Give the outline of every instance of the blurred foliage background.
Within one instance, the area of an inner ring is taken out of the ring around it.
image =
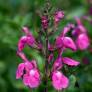
[[[23,35],[21,29],[24,25],[27,25],[35,36],[36,36],[36,30],[37,30],[41,27],[40,20],[39,15],[38,17],[37,11],[39,11],[43,9],[44,3],[45,0],[0,0],[0,92],[31,92],[28,88],[24,86],[21,80],[16,80],[15,75],[17,67],[20,62],[22,62],[21,59],[16,56],[17,45],[19,38]],[[91,57],[92,51],[91,47],[90,45],[89,49],[81,52],[79,51],[74,54],[73,52],[69,51],[63,55],[70,56],[75,59],[80,61],[81,63],[81,65],[79,67],[75,68],[69,68],[69,70],[73,72],[70,73],[73,74],[69,76],[70,81],[70,85],[66,91],[64,92],[92,92],[92,55]],[[62,21],[61,22],[59,26],[59,32],[67,23],[71,22],[75,23],[74,16],[76,16],[80,17],[84,15],[89,13],[89,9],[92,5],[92,4],[87,2],[88,0],[50,0],[54,8],[62,9],[65,13],[66,18]],[[37,59],[40,70],[43,71],[43,66],[44,62],[42,58],[39,54],[39,53],[32,50],[31,48],[29,53],[29,48],[26,48],[25,51],[29,58],[35,58]],[[92,37],[92,24],[91,24],[87,21],[83,21],[83,23],[88,30],[88,32],[91,40]],[[32,91],[37,92],[42,92],[43,90],[43,85],[40,86],[40,87]],[[51,87],[53,86],[49,85],[49,92],[57,92]],[[92,2],[92,0],[89,0],[90,1]],[[92,15],[89,16],[92,17]]]

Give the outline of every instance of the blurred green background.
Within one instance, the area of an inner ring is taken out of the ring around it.
[[[36,36],[36,30],[37,30],[41,27],[40,20],[39,15],[38,17],[37,11],[39,11],[43,9],[44,3],[45,0],[0,0],[0,92],[31,92],[28,88],[24,86],[21,80],[16,80],[15,75],[17,67],[20,62],[22,62],[21,59],[16,56],[17,44],[19,39],[23,34],[21,30],[22,27],[26,25],[29,26],[30,29],[35,36]],[[91,53],[92,55],[91,45],[90,48],[87,50],[81,52],[79,51],[74,54],[74,53],[70,51],[66,51],[68,52],[64,54],[67,56],[70,56],[75,59],[80,61],[81,63],[82,64],[78,67],[68,69],[70,70],[72,75],[69,76],[70,81],[70,85],[66,91],[64,92],[92,92],[92,58]],[[90,6],[92,6],[92,4],[90,4],[86,1],[88,0],[50,0],[54,8],[62,9],[65,13],[66,18],[62,21],[61,22],[59,26],[59,32],[67,23],[71,22],[75,23],[74,16],[78,16],[80,17],[86,14],[88,14]],[[43,68],[44,61],[43,60],[39,54],[39,53],[34,51],[31,48],[29,53],[29,48],[26,48],[25,51],[29,58],[36,58],[38,62],[39,67],[42,72]],[[92,37],[92,24],[86,21],[83,21],[83,23],[88,30],[88,32],[91,39]],[[32,90],[35,92],[43,92],[43,86],[42,84],[39,88]],[[53,86],[49,85],[49,92],[57,92],[51,87]],[[86,59],[87,63],[84,62]],[[92,17],[92,15],[89,16]],[[92,3],[92,0],[90,0],[91,1]]]

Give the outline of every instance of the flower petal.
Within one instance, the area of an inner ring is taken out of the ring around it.
[[[63,60],[64,63],[71,66],[76,66],[80,64],[79,62],[67,57],[64,57]]]
[[[23,77],[23,81],[24,85],[28,86],[30,82],[30,76],[28,74],[24,74]]]
[[[16,72],[16,79],[17,79],[21,78],[24,72],[24,67],[25,67],[24,63],[22,63],[18,65],[18,68]]]
[[[39,86],[40,84],[40,74],[38,70],[37,69],[33,69],[31,70],[30,71],[30,80],[29,87],[31,88],[35,88]]]
[[[27,41],[27,37],[26,36],[22,36],[19,41],[18,44],[18,50],[21,51],[22,51],[25,46],[25,45]]]
[[[66,48],[69,48],[75,51],[76,50],[76,46],[73,40],[69,37],[64,37],[63,39],[63,43]]]
[[[59,35],[56,39],[56,40],[55,44],[57,48],[61,48],[63,45],[62,37],[60,36]]]
[[[69,84],[69,81],[67,77],[63,75],[60,71],[54,71],[52,75],[52,83],[53,87],[57,90],[62,90],[63,88],[67,88]]]

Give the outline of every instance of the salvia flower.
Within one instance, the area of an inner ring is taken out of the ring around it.
[[[59,36],[58,38],[57,36],[56,43],[56,47],[59,48],[63,47],[72,49],[72,50],[76,51],[76,46],[73,40],[71,39],[73,38],[67,37],[63,37]]]
[[[19,64],[16,74],[16,79],[22,78],[23,79],[23,83],[27,86],[31,87],[29,88],[34,88],[39,86],[40,84],[41,79],[40,76],[39,70],[37,68],[36,61],[34,60],[30,62],[29,61],[25,61],[24,63]]]
[[[31,34],[33,33],[29,32],[28,28],[24,27],[23,30],[24,31],[26,35],[21,37],[18,43],[18,50],[21,51],[24,49],[25,45],[28,45],[32,47],[35,46],[36,42],[35,37]]]
[[[77,23],[77,29],[76,27],[72,33],[73,35],[77,37],[76,42],[77,47],[81,50],[83,50],[87,49],[90,44],[89,38],[87,32],[86,28],[84,27],[81,21],[78,17],[75,17],[75,19]]]
[[[64,74],[59,71],[54,71],[52,75],[52,83],[53,87],[57,90],[61,90],[68,87],[69,83],[69,81],[67,77],[63,75]]]
[[[30,87],[31,88],[35,88],[39,86],[41,80],[40,79],[40,75],[38,70],[36,69],[32,69],[26,74],[24,74],[23,78],[23,82],[25,85]]]
[[[17,54],[22,60],[23,62],[18,65],[18,68],[16,72],[16,79],[20,79],[21,78],[24,84],[30,88],[35,88],[39,86],[41,82],[41,73],[38,68],[36,61],[37,60],[32,59],[31,61],[28,60],[26,56],[23,52],[25,45],[27,45],[39,51],[41,56],[42,54],[45,58],[45,76],[43,76],[43,79],[45,79],[44,84],[45,82],[45,88],[47,85],[48,78],[50,78],[53,86],[57,91],[67,88],[69,84],[69,79],[64,75],[63,70],[63,69],[65,65],[74,67],[79,65],[80,63],[77,61],[73,59],[68,57],[64,57],[62,54],[67,50],[65,49],[70,49],[73,51],[77,51],[78,49],[83,50],[87,48],[88,48],[89,44],[90,44],[88,34],[87,36],[87,31],[85,27],[83,25],[80,19],[76,17],[75,16],[76,23],[77,21],[77,26],[71,23],[64,27],[64,28],[60,34],[60,35],[55,38],[55,42],[53,43],[54,44],[50,43],[50,37],[55,31],[56,33],[56,29],[55,30],[53,29],[53,32],[51,29],[52,34],[50,36],[50,32],[48,30],[50,20],[49,19],[48,14],[45,15],[45,13],[41,18],[41,22],[42,28],[43,30],[40,30],[38,33],[38,38],[35,38],[29,30],[28,27],[23,27],[22,31],[23,31],[25,35],[20,38],[18,43],[18,47]],[[62,11],[56,11],[54,15],[54,21],[50,23],[54,23],[54,27],[51,26],[52,28],[56,28],[59,22],[64,18],[64,12]],[[75,41],[72,37],[72,34],[75,38]],[[71,33],[71,37],[67,35]],[[54,54],[58,53],[58,55],[57,56]],[[49,13],[48,9],[47,10]],[[42,39],[45,38],[47,39]],[[44,30],[44,32],[42,31]],[[46,80],[45,78],[46,76]],[[52,61],[54,62],[51,62]]]

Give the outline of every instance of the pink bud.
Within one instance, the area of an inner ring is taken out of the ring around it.
[[[48,17],[46,16],[42,16],[41,20],[43,29],[47,29],[48,27]]]
[[[39,86],[40,84],[40,80],[41,82],[39,71],[36,69],[31,69],[29,72],[29,74],[25,74],[23,77],[23,81],[25,85],[29,86],[31,88],[35,88]]]
[[[82,23],[80,19],[81,18],[75,17],[74,17],[78,25],[82,25]]]
[[[63,60],[64,63],[70,66],[76,66],[80,64],[79,62],[67,57],[64,57]]]
[[[26,36],[22,36],[24,37],[21,37],[18,43],[18,51],[22,51],[27,41],[27,37]]]
[[[66,48],[69,48],[75,51],[76,51],[76,46],[73,40],[69,37],[64,37],[63,39],[63,43]]]
[[[22,30],[26,35],[30,35],[30,30],[29,32],[28,26],[27,28],[26,26],[22,28]]]
[[[22,52],[17,51],[17,55],[24,61],[28,61],[24,53]]]
[[[62,62],[62,58],[59,56],[55,61],[53,65],[53,70],[60,70],[63,66]]]
[[[54,55],[53,57],[53,53],[51,53],[48,58],[48,62],[50,63],[53,59]]]
[[[54,46],[52,44],[48,43],[48,48],[51,52],[52,51],[54,50]]]
[[[25,67],[24,63],[22,63],[18,65],[18,68],[16,72],[16,79],[17,79],[21,78],[24,72],[24,67]]]
[[[87,49],[90,43],[89,40],[88,36],[85,34],[80,34],[77,39],[76,41],[77,47],[81,50]]]
[[[54,71],[52,75],[52,83],[53,87],[57,90],[62,90],[63,88],[67,88],[69,84],[69,81],[67,77],[63,75],[60,71]]]

